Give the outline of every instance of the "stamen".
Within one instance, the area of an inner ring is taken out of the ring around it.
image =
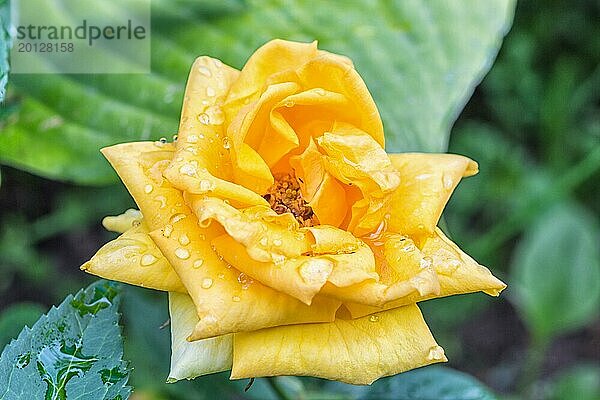
[[[282,214],[287,212],[291,213],[300,224],[305,227],[314,225],[318,223],[313,211],[306,201],[302,197],[299,184],[293,174],[283,174],[275,176],[275,184],[269,188],[263,197],[268,201],[272,209],[278,214]]]

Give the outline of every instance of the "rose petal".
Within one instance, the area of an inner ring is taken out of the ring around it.
[[[188,294],[169,293],[169,306],[171,337],[171,361],[170,370],[167,382],[172,383],[184,379],[192,379],[199,376],[229,370],[232,366],[233,334],[191,342],[185,340],[199,321],[194,304]]]
[[[152,240],[148,235],[148,228],[142,223],[138,226],[132,227],[120,236],[102,246],[92,258],[80,267],[84,271],[103,278],[158,290],[166,291],[187,292],[178,276]]]
[[[493,276],[488,269],[480,265],[446,237],[440,229],[436,229],[434,237],[427,238],[421,252],[425,263],[435,271],[440,289],[438,294],[423,295],[419,293],[412,293],[411,295],[386,304],[383,309],[390,309],[415,302],[441,297],[482,291],[496,297],[506,286],[503,282]],[[345,303],[346,307],[355,319],[381,310],[382,308],[370,307],[364,304],[351,304]]]
[[[477,173],[477,164],[464,156],[449,154],[402,153],[400,154],[390,154],[390,159],[402,178],[400,185],[393,194],[391,202],[392,206],[388,227],[389,231],[418,236],[432,235],[448,199],[462,177],[472,176]]]
[[[239,333],[234,336],[234,354],[231,378],[236,379],[265,376],[290,375],[313,376],[356,384],[369,384],[381,377],[396,374],[404,371],[433,363],[447,361],[442,349],[437,344],[431,334],[417,306],[413,305],[354,320],[345,320],[337,319],[331,323],[298,325],[266,329],[253,332]]]

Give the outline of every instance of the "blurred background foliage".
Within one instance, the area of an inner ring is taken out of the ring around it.
[[[466,155],[480,162],[480,174],[461,183],[444,214],[450,235],[470,254],[510,284],[500,300],[477,294],[430,301],[421,305],[433,332],[444,346],[454,368],[474,375],[505,398],[600,399],[600,216],[600,5],[596,0],[548,1],[523,0],[517,4],[514,23],[495,63],[452,128],[448,151]],[[155,35],[153,65],[165,74],[162,78],[132,77],[127,84],[111,85],[110,76],[49,76],[42,82],[16,75],[0,113],[2,159],[15,167],[3,166],[0,200],[0,349],[26,325],[30,325],[51,305],[94,280],[76,268],[112,236],[98,224],[102,217],[133,206],[131,199],[104,163],[89,164],[90,156],[98,161],[97,147],[112,139],[98,134],[112,129],[120,139],[132,140],[158,132],[175,133],[185,76],[193,55],[182,50],[201,38],[204,50],[238,67],[265,35],[311,39],[319,36],[324,47],[352,56],[358,68],[371,68],[368,53],[336,41],[335,26],[323,34],[316,30],[336,14],[334,5],[313,21],[310,14],[279,15],[267,7],[258,18],[271,21],[267,29],[244,14],[245,0],[199,1],[192,9],[176,7],[164,0],[154,0],[153,25],[169,31],[173,42]],[[241,397],[246,382],[228,383],[225,374],[165,386],[169,355],[169,329],[158,329],[167,319],[166,296],[128,286],[122,309],[126,337],[125,354],[134,368],[131,379],[136,399],[203,399],[227,392],[231,398]],[[401,128],[394,119],[393,92],[367,79],[382,111],[389,132]],[[393,150],[421,149],[443,150],[446,142],[412,143],[402,148],[392,139]],[[268,398],[274,396],[265,382],[257,379],[247,398]],[[47,153],[48,159],[27,159],[27,153],[7,149],[17,138],[37,156]],[[96,117],[98,106],[124,119],[113,123]],[[357,9],[343,25],[351,26],[371,14]],[[300,385],[297,378],[283,378],[282,383],[292,394]],[[197,30],[185,30],[173,25],[174,20],[201,24]],[[310,392],[322,386],[318,380],[301,380]],[[86,98],[85,104],[73,111],[71,98]],[[302,28],[289,36],[289,19]],[[452,124],[452,116],[442,116],[440,126]],[[53,114],[72,112],[71,122]],[[408,21],[386,21],[399,29]],[[393,15],[393,9],[375,9],[381,14]],[[393,74],[393,69],[375,69],[375,73]],[[56,110],[43,106],[50,98]],[[241,23],[230,27],[226,22],[238,19]],[[415,132],[432,127],[414,125]],[[151,129],[144,124],[150,117]],[[42,131],[30,129],[42,125]]]

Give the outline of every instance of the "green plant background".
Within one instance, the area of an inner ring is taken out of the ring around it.
[[[465,42],[444,42],[465,27],[490,34],[476,23],[482,21],[501,30],[503,16],[499,9],[477,1],[473,21],[463,21],[452,6],[432,10],[414,5],[412,15],[402,14],[393,2],[320,2],[316,13],[313,2],[232,0],[195,2],[157,0],[153,2],[153,42],[153,75],[119,78],[104,76],[11,76],[8,95],[0,110],[0,155],[2,179],[0,196],[0,348],[54,304],[92,281],[76,268],[111,236],[99,227],[101,217],[133,206],[129,197],[96,150],[117,141],[157,138],[175,133],[184,82],[191,60],[200,52],[217,56],[238,68],[254,48],[272,36],[306,40],[319,38],[322,47],[351,56],[373,92],[384,119],[389,147],[394,150],[444,150],[464,154],[480,162],[480,174],[461,183],[444,214],[451,236],[467,251],[511,285],[500,299],[471,295],[426,302],[422,307],[437,339],[445,346],[452,368],[472,374],[503,398],[594,399],[600,397],[600,269],[598,216],[600,212],[600,26],[600,7],[596,1],[522,1],[517,4],[514,23],[492,68],[452,127],[454,119],[469,95],[469,75],[492,60],[494,54],[477,53],[481,58],[464,59]],[[167,318],[166,296],[128,286],[122,304],[126,357],[134,368],[130,376],[135,399],[242,398],[266,398],[274,396],[266,382],[259,379],[247,394],[242,389],[246,382],[229,383],[224,374],[165,386],[169,354],[168,329],[158,329]],[[400,40],[416,21],[439,21],[424,30],[434,29],[445,53],[436,48],[416,49]],[[324,389],[344,399],[344,388],[318,381],[286,378],[279,383],[297,397],[300,384],[309,392]],[[430,69],[410,64],[422,50]],[[428,87],[416,87],[414,78],[430,72]],[[392,381],[381,393],[398,393]],[[440,59],[458,67],[452,72]],[[373,29],[372,20],[384,21]],[[406,115],[424,115],[410,120]]]

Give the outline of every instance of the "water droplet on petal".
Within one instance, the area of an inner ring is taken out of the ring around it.
[[[240,302],[241,298],[238,296],[233,296],[232,299],[233,302]]]
[[[266,237],[262,237],[259,242],[261,246],[267,246],[268,244],[268,238]]]
[[[165,144],[167,143],[167,138],[163,137],[162,136],[159,140],[160,143]]]
[[[175,133],[172,137],[172,141],[175,142],[178,140],[178,135],[176,134]]]
[[[200,187],[200,191],[202,192],[206,192],[210,191],[214,189],[214,185],[211,181],[203,179],[204,180],[201,180],[199,185]]]
[[[205,125],[209,125],[210,123],[210,116],[205,113],[201,113],[197,115],[197,118],[199,122]]]
[[[370,322],[378,322],[380,318],[379,315],[374,314],[370,316],[369,319]]]
[[[182,213],[178,213],[173,215],[172,215],[169,222],[172,224],[174,224],[183,219],[186,218],[186,215]]]
[[[273,241],[273,245],[276,246],[281,246],[282,244],[282,240],[280,239],[274,239]]]
[[[160,206],[160,208],[164,208],[166,206],[167,200],[164,196],[160,195],[154,198],[154,200],[161,203]]]
[[[308,284],[318,284],[324,282],[330,274],[333,267],[333,263],[330,260],[314,258],[316,259],[310,259],[302,264],[299,268],[299,273],[304,282]]]
[[[414,244],[410,243],[403,247],[401,250],[405,252],[410,252],[415,251],[416,247]]]
[[[154,264],[157,260],[157,259],[154,255],[150,254],[145,254],[141,257],[140,264],[143,266],[148,266]]]
[[[172,225],[169,224],[165,226],[162,233],[163,236],[169,238],[173,231],[173,229]]]
[[[320,88],[316,88],[314,91],[320,96],[325,96],[326,93],[324,89]]]
[[[215,89],[209,86],[206,89],[206,95],[209,97],[214,97],[216,94]]]
[[[213,279],[207,277],[203,279],[201,283],[201,287],[205,289],[209,289],[213,284]]]
[[[190,243],[190,239],[185,233],[181,235],[178,240],[181,245],[188,245]]]
[[[237,279],[238,281],[241,285],[243,290],[247,290],[249,287],[253,282],[253,280],[244,273],[240,273]]]
[[[225,278],[225,274],[223,273],[219,273],[218,276],[219,279],[223,279]]]
[[[221,125],[224,121],[225,117],[223,112],[221,108],[216,106],[211,106],[206,109],[205,113],[208,115],[210,124],[215,125]]]
[[[195,260],[193,264],[193,268],[199,268],[203,265],[204,261],[203,259],[199,259]]]
[[[153,186],[149,184],[147,185],[145,185],[144,190],[145,193],[148,194],[152,192],[153,190]]]
[[[452,177],[448,176],[444,176],[443,179],[443,184],[444,188],[448,190],[452,188],[454,184]]]
[[[431,361],[436,360],[441,360],[444,358],[445,354],[444,349],[440,346],[434,346],[429,349],[429,353],[428,354],[427,359]]]
[[[212,75],[210,69],[205,66],[199,66],[198,69],[199,73],[207,77],[211,77]]]
[[[231,145],[229,138],[226,135],[223,139],[223,148],[228,149],[230,149]]]
[[[294,106],[294,102],[290,100],[289,100],[284,103],[284,105],[285,107],[290,108]]]
[[[187,259],[191,256],[190,255],[189,251],[183,248],[177,248],[175,251],[175,255],[180,259]]]
[[[180,167],[179,172],[182,174],[190,176],[193,176],[197,174],[197,169],[194,165],[188,164],[184,164]]]

